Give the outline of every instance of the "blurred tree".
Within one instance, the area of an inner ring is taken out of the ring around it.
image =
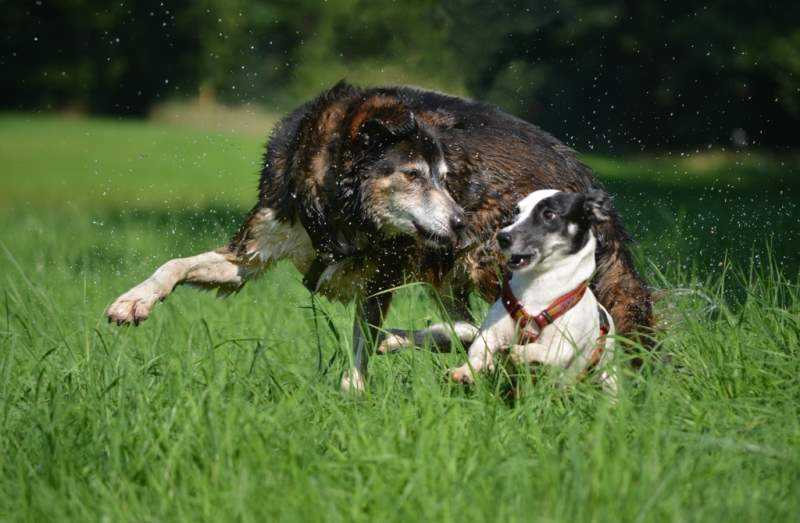
[[[377,2],[365,0],[339,0],[335,2],[312,2],[294,4],[293,9],[302,14],[302,23],[293,24],[302,38],[292,50],[291,59],[293,66],[287,89],[290,100],[305,100],[343,78],[366,84],[382,84],[393,82],[419,84],[461,92],[463,83],[453,51],[448,44],[449,18],[436,0],[408,0],[401,2]]]
[[[195,34],[185,28],[193,26],[192,19],[183,15],[191,12],[191,0],[172,2],[168,8],[164,3],[146,2],[107,2],[96,0],[70,0],[19,2],[3,0],[0,4],[3,33],[0,42],[0,86],[3,106],[19,108],[57,108],[65,106],[76,106],[99,112],[131,114],[143,114],[156,99],[190,88],[197,83],[200,72],[196,58],[202,45]]]
[[[794,130],[800,119],[800,3],[787,1],[724,0],[703,4],[685,0],[520,0],[489,2],[481,0],[336,1],[298,0],[123,0],[112,3],[96,0],[0,0],[0,107],[23,109],[76,107],[99,113],[140,115],[165,97],[195,96],[200,89],[228,102],[256,101],[284,111],[344,77],[365,84],[396,82],[418,84],[482,98],[535,122],[578,147],[679,147],[718,144],[799,145],[800,137]]]
[[[354,76],[368,82],[386,77],[385,69],[399,72],[388,77],[404,80],[446,78],[441,84],[457,88],[461,84],[455,60],[447,45],[447,18],[434,0],[419,0],[389,5],[361,0],[322,2],[315,0],[189,0],[162,2],[145,1],[112,3],[96,0],[60,0],[32,2],[0,1],[0,55],[2,106],[14,108],[83,108],[94,112],[136,115],[145,113],[152,104],[166,97],[197,94],[198,88],[230,102],[257,101],[287,107],[311,96],[345,76]]]
[[[793,130],[800,106],[800,39],[797,28],[800,21],[800,3],[792,2],[737,1],[700,4],[690,1],[551,0],[490,3],[473,0],[445,0],[445,8],[455,22],[450,40],[464,66],[467,86],[477,97],[491,100],[535,121],[581,147],[644,146],[666,147],[728,143],[735,134],[737,143],[797,145],[800,141]]]
[[[242,0],[201,0],[197,5],[189,19],[200,19],[205,21],[195,26],[204,49],[200,58],[202,65],[202,83],[223,100],[231,102],[258,101],[272,104],[285,99],[298,65],[297,52],[304,44],[308,34],[314,31],[320,17],[320,3],[307,0],[280,0],[264,1]]]

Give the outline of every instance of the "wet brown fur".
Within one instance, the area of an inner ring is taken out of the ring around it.
[[[344,259],[352,286],[341,284],[321,291],[341,299],[380,291],[411,279],[427,281],[437,287],[448,285],[456,296],[464,296],[474,289],[490,302],[496,300],[499,291],[497,262],[492,240],[494,232],[509,220],[516,203],[534,190],[549,188],[575,192],[601,187],[589,168],[578,160],[574,151],[533,125],[487,105],[437,93],[404,87],[362,89],[340,83],[287,116],[275,129],[265,155],[259,190],[259,200],[228,248],[239,257],[251,256],[261,208],[272,208],[280,220],[294,222],[299,220],[308,232],[317,255],[332,262]],[[470,248],[457,253],[427,248],[409,236],[385,237],[368,218],[369,210],[385,204],[379,195],[393,182],[386,179],[365,179],[359,173],[359,162],[369,161],[358,148],[367,121],[377,119],[388,125],[401,125],[410,112],[443,149],[448,169],[445,187],[466,213],[467,235],[474,240]],[[652,327],[651,295],[633,265],[626,243],[630,240],[617,213],[613,212],[613,219],[597,228],[598,248],[598,272],[592,286],[600,302],[611,312],[620,334],[647,331]],[[374,184],[378,190],[364,192],[368,184]]]

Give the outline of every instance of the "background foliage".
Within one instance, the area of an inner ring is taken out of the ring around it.
[[[283,0],[217,0],[149,2],[108,2],[96,0],[63,0],[28,2],[4,0],[0,2],[0,74],[1,104],[7,108],[75,108],[105,114],[145,115],[153,104],[168,97],[195,96],[201,89],[231,103],[254,102],[285,110],[343,77],[363,83],[409,82],[485,99],[543,126],[579,148],[632,148],[754,144],[774,147],[797,145],[800,137],[794,130],[800,118],[800,6],[797,2],[721,1],[702,4],[686,0],[672,1],[569,0],[492,2],[473,0],[419,0],[398,2]]]

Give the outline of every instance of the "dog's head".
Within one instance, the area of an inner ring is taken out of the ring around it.
[[[445,184],[448,169],[440,142],[432,128],[417,120],[413,113],[401,103],[388,103],[371,108],[362,118],[354,122],[351,133],[353,161],[352,172],[359,181],[360,204],[363,214],[382,233],[390,236],[399,234],[415,236],[429,246],[446,247],[456,243],[465,226],[464,212],[447,191]]]
[[[517,205],[517,214],[512,224],[500,230],[497,234],[497,243],[508,260],[507,265],[511,271],[527,271],[537,266],[554,265],[565,258],[582,250],[592,238],[592,225],[609,220],[611,216],[611,203],[607,194],[599,189],[584,193],[570,193],[553,190],[541,190],[531,193]]]

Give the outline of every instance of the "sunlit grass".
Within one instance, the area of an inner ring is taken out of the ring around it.
[[[251,201],[257,186],[261,155],[267,134],[262,139],[222,133],[213,134],[170,126],[143,125],[139,122],[107,119],[83,119],[33,115],[0,115],[0,157],[3,163],[0,173],[0,209],[21,206],[93,209],[129,207],[152,207],[200,205],[220,201],[242,205]]]
[[[137,330],[106,325],[101,311],[116,296],[168,258],[215,247],[227,238],[254,197],[260,140],[133,123],[15,116],[0,120],[0,283],[0,520],[302,520],[717,521],[794,520],[800,511],[800,292],[790,226],[799,215],[783,198],[793,198],[793,186],[740,193],[693,186],[685,191],[665,173],[673,193],[649,181],[652,164],[637,178],[621,160],[589,159],[607,178],[641,243],[640,260],[655,287],[692,291],[669,291],[659,310],[669,326],[658,335],[659,351],[638,374],[627,374],[617,406],[586,382],[564,391],[544,377],[535,385],[523,384],[523,398],[513,406],[499,395],[497,381],[488,377],[470,392],[446,382],[443,371],[461,357],[417,351],[372,359],[369,392],[359,399],[340,394],[336,389],[351,331],[349,308],[319,299],[316,326],[299,274],[285,263],[229,300],[181,288]],[[421,287],[404,288],[388,319],[389,326],[421,326],[439,315]],[[771,223],[761,227],[714,215],[763,193],[769,203],[755,206],[752,216],[767,216]],[[695,247],[710,248],[709,226],[726,238],[738,237],[749,246],[734,253],[735,242],[719,242],[711,260]],[[768,255],[766,231],[784,225]],[[701,205],[713,193],[736,202]],[[619,170],[602,169],[604,160],[620,165]],[[762,174],[772,179],[780,173],[771,167]]]

